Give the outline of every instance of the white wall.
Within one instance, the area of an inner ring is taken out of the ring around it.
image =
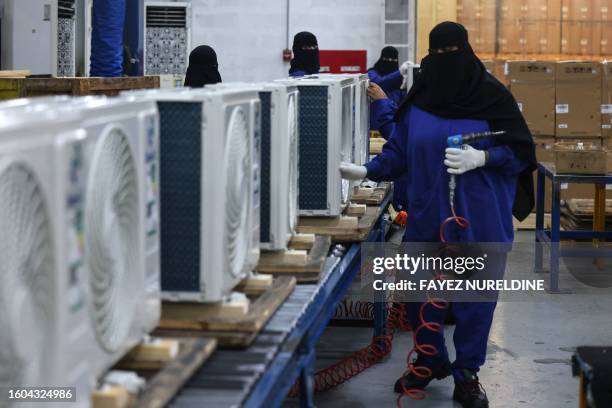
[[[220,67],[220,71],[224,81],[247,81],[270,80],[287,76],[289,64],[282,61],[282,51],[287,46],[286,23],[287,0],[192,0],[192,47],[203,44],[211,45],[217,51]],[[318,37],[320,49],[366,49],[368,53],[368,65],[374,64],[384,44],[384,0],[290,0],[290,49],[294,33],[301,31],[311,31]]]

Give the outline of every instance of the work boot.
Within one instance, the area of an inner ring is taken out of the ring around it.
[[[451,374],[450,363],[447,359],[435,367],[430,367],[430,364],[425,363],[421,357],[419,356],[413,364],[415,367],[424,366],[431,368],[433,375],[427,378],[422,378],[410,372],[398,379],[395,384],[394,389],[395,393],[403,394],[405,389],[415,389],[422,390],[434,379],[442,380]]]
[[[461,370],[464,378],[462,381],[456,381],[453,395],[453,399],[461,404],[462,408],[489,408],[489,402],[485,391],[483,387],[480,383],[478,377],[474,372],[467,370]]]

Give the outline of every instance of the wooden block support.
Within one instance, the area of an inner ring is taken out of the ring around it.
[[[117,368],[128,370],[160,370],[169,362],[177,357],[179,350],[179,341],[175,339],[152,339],[144,341],[140,344],[136,346],[117,364]]]
[[[92,408],[127,408],[130,403],[130,394],[124,387],[118,386],[106,386],[92,393],[91,398]]]
[[[345,212],[346,216],[354,216],[359,217],[365,215],[365,214],[367,210],[367,206],[364,204],[355,204],[351,203],[347,208]]]
[[[272,287],[273,282],[273,278],[271,275],[259,274],[254,274],[249,277],[243,280],[236,288],[236,290],[245,294],[250,297],[259,296]]]
[[[301,217],[299,224],[299,231],[305,233],[310,233],[317,234],[317,227],[323,227],[327,229],[354,229],[358,227],[359,221],[358,217],[346,216],[336,217],[338,218],[320,217]]]
[[[5,78],[9,78],[11,77],[16,78],[24,78],[30,75],[31,75],[31,71],[27,70],[4,70],[0,71],[0,77]]]
[[[294,234],[288,246],[292,249],[297,250],[311,250],[315,243],[316,235],[314,234]]]
[[[189,303],[169,302],[163,302],[162,309],[161,326],[171,327],[173,322],[183,322],[178,325],[183,326],[186,322],[198,322],[216,319],[239,319],[247,315],[249,311],[249,301],[247,297],[242,294],[234,293],[229,300],[216,304]]]

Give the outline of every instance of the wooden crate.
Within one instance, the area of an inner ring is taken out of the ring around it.
[[[125,90],[159,88],[160,84],[160,80],[159,76],[145,76],[143,77],[124,77],[110,78],[86,77],[64,78],[4,78],[0,77],[0,99],[10,99],[24,97],[30,97],[56,95],[85,96],[88,95],[98,95],[115,96]]]

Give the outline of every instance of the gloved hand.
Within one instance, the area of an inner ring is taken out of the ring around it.
[[[383,99],[387,99],[387,96],[380,86],[374,83],[370,83],[370,84],[367,91],[368,96],[374,101],[380,100]]]
[[[404,61],[406,62],[402,63],[399,69],[400,72],[404,77],[407,76],[409,68],[413,65],[413,62],[411,61]]]
[[[447,172],[456,175],[460,175],[485,165],[486,161],[486,151],[478,150],[469,145],[463,145],[461,149],[455,148],[446,148],[446,159],[443,163],[448,167]]]
[[[355,181],[364,179],[367,175],[367,170],[365,166],[361,166],[350,163],[342,162],[339,167],[342,178],[348,180],[353,180]]]

